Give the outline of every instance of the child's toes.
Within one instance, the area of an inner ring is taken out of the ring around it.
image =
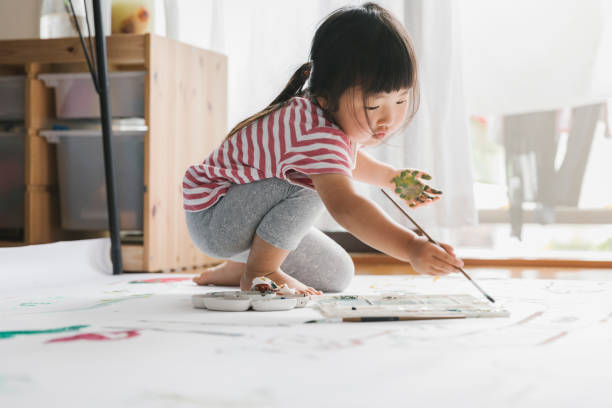
[[[199,285],[206,285],[205,277],[202,275],[200,275],[193,278],[193,282],[194,282]]]

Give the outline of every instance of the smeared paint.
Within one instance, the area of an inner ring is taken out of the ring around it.
[[[152,294],[136,294],[125,297],[106,299],[102,299],[96,304],[89,306],[84,307],[65,310],[62,310],[62,312],[77,311],[90,310],[112,305],[113,304],[128,300],[147,298],[152,296]]]
[[[542,311],[538,311],[523,319],[513,324],[516,325],[522,325],[526,323],[543,315],[545,313]]]
[[[562,331],[562,332],[539,343],[536,345],[544,345],[549,344],[567,335],[569,333],[566,331]]]
[[[31,385],[32,381],[31,377],[24,375],[0,375],[0,392],[13,391],[20,389],[24,389],[24,391],[26,387]]]
[[[0,339],[10,338],[21,335],[26,335],[47,334],[58,333],[72,331],[77,331],[81,329],[90,326],[88,325],[75,325],[71,326],[52,329],[34,330],[5,331],[0,331]]]
[[[205,330],[183,329],[175,329],[156,327],[140,327],[136,330],[140,331],[147,330],[162,332],[167,333],[189,333],[209,335],[223,336],[234,337],[241,337],[245,335],[242,333],[236,333],[213,331]],[[113,328],[119,328],[117,327],[110,327]]]
[[[46,343],[67,342],[75,341],[79,340],[98,341],[119,340],[123,340],[141,335],[138,330],[125,330],[123,331],[117,331],[102,333],[85,333],[79,334],[72,336],[53,339],[46,342]]]
[[[153,295],[151,294],[134,294],[136,295],[131,295],[126,297],[118,298],[105,299],[101,299],[97,305],[94,305],[97,307],[104,306],[120,302],[127,300],[136,299],[147,298]]]
[[[43,305],[47,305],[52,303],[48,302],[24,302],[19,305],[20,306],[25,306],[29,307]]]
[[[183,281],[187,280],[191,280],[193,278],[187,277],[174,277],[170,278],[154,278],[152,279],[140,280],[131,281],[128,283],[133,284],[154,283],[166,283]]]

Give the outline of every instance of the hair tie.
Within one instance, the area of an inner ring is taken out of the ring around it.
[[[312,62],[309,62],[307,63],[309,66],[303,70],[304,77],[308,78],[309,77],[311,72]]]

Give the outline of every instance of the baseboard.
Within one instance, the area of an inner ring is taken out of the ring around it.
[[[569,259],[534,259],[512,258],[488,258],[484,259],[478,258],[462,258],[466,268],[473,267],[520,267],[524,268],[528,267],[547,268],[583,268],[606,269],[612,269],[612,261],[581,260]],[[382,253],[354,252],[349,252],[356,266],[357,265],[409,265],[407,263]]]

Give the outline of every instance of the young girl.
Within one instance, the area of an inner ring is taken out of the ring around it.
[[[198,248],[211,257],[227,260],[220,265],[206,270],[193,281],[201,285],[239,286],[243,290],[249,290],[254,277],[266,276],[280,285],[284,283],[302,293],[319,294],[323,291],[341,291],[347,287],[354,275],[354,266],[350,257],[339,245],[313,226],[324,205],[337,222],[363,242],[393,257],[410,263],[418,273],[443,276],[464,265],[447,244],[441,249],[390,219],[374,202],[357,194],[353,185],[353,180],[391,189],[413,208],[437,200],[442,193],[424,184],[430,177],[422,172],[394,168],[369,156],[362,148],[376,145],[407,125],[418,109],[419,94],[416,59],[411,41],[403,26],[388,11],[372,2],[362,6],[341,8],[327,17],[316,30],[310,53],[310,60],[296,71],[281,94],[264,110],[244,120],[231,130],[223,143],[200,164],[189,167],[183,181],[186,221],[191,237]],[[309,78],[309,87],[302,89]]]

